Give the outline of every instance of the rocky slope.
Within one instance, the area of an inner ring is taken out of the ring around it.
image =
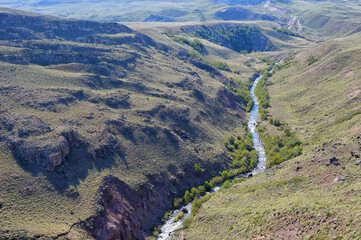
[[[201,25],[197,25],[185,26],[180,29],[189,35],[205,39],[209,41],[231,49],[237,52],[246,51],[244,52],[261,51],[272,51],[277,49],[273,44],[269,38],[261,31],[260,31],[259,27],[250,25],[233,23],[217,23],[219,24]]]
[[[186,51],[161,44],[146,36],[120,24],[66,20],[5,9],[1,9],[0,18],[2,25],[0,29],[0,99],[0,153],[1,175],[0,197],[2,220],[0,224],[1,237],[13,239],[22,236],[46,238],[62,238],[83,239],[84,235],[97,239],[143,239],[166,211],[172,200],[186,189],[209,178],[230,165],[231,161],[221,143],[226,133],[241,127],[241,121],[245,119],[244,103],[229,90],[226,85],[238,86],[218,70],[193,58]],[[196,174],[193,166],[196,162],[206,170],[203,175]]]

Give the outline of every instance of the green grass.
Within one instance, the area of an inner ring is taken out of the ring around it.
[[[360,239],[360,204],[354,204],[360,200],[360,166],[355,165],[355,158],[350,155],[350,151],[359,152],[360,140],[356,140],[360,131],[359,96],[359,63],[356,59],[360,56],[361,47],[358,35],[326,42],[306,51],[302,51],[280,64],[275,74],[267,80],[273,83],[268,87],[270,103],[269,113],[272,117],[272,123],[276,118],[281,120],[280,128],[264,121],[260,124],[267,126],[267,131],[273,136],[279,132],[284,122],[288,123],[288,127],[304,142],[303,154],[242,182],[236,183],[229,188],[214,194],[210,200],[203,204],[186,231],[186,239],[249,239],[258,238],[275,239],[279,238],[302,239]],[[332,156],[338,158],[341,166],[329,165],[329,160]],[[318,57],[318,61],[310,65],[305,61],[311,56]]]
[[[93,160],[87,159],[87,154],[71,154],[54,174],[47,174],[33,166],[15,158],[5,142],[0,142],[0,177],[2,184],[0,188],[1,215],[0,230],[6,237],[26,230],[28,236],[41,235],[52,237],[66,233],[73,224],[93,216],[98,209],[99,189],[105,176],[110,175],[120,179],[134,189],[147,185],[148,177],[165,180],[164,188],[182,192],[194,185],[201,185],[205,179],[218,175],[220,170],[229,168],[231,163],[226,161],[227,153],[221,141],[227,133],[235,131],[243,132],[242,123],[232,110],[227,109],[218,102],[218,91],[225,86],[217,76],[213,76],[189,63],[157,49],[143,45],[111,45],[99,44],[92,46],[97,49],[93,54],[105,62],[97,64],[74,63],[45,66],[32,64],[26,65],[13,64],[2,61],[0,65],[1,76],[0,83],[1,110],[1,114],[18,114],[38,117],[55,132],[65,126],[71,128],[95,147],[99,146],[102,133],[112,134],[123,147],[124,155]],[[37,51],[43,51],[37,44],[50,47],[59,44],[74,50],[73,54],[77,53],[76,48],[90,47],[90,44],[69,42],[58,39],[53,41],[45,40],[19,42],[18,48],[9,48],[3,45],[0,49],[2,54],[22,56],[22,44],[28,44],[28,48]],[[119,91],[130,96],[131,101],[130,108],[118,109],[110,107],[101,99]],[[66,104],[57,101],[56,96],[64,96],[77,90],[84,90],[85,97]],[[121,121],[134,130],[131,136],[121,133],[119,125],[109,124],[109,121]],[[190,174],[188,183],[171,184],[170,180],[184,174]],[[139,56],[133,62],[123,65],[112,62],[131,55]],[[200,172],[203,168],[206,173],[187,172],[197,162]],[[201,102],[193,93],[194,88],[204,95],[205,101]],[[122,81],[124,85],[118,86],[107,85],[110,78],[116,81]],[[0,132],[2,137],[10,134],[1,124]],[[111,72],[109,76],[103,72],[93,73],[105,67]],[[83,234],[82,230],[74,227],[72,234]],[[147,127],[154,128],[155,134],[147,134]],[[38,106],[37,103],[48,103],[55,105],[51,108],[44,105]],[[79,193],[79,197],[69,197],[74,190]],[[20,128],[16,123],[14,132]],[[45,54],[52,54],[51,50]]]
[[[194,222],[188,220],[189,232],[186,239],[240,239],[275,232],[277,228],[288,227],[289,219],[296,217],[295,212],[300,213],[298,229],[303,230],[302,236],[325,237],[342,235],[358,239],[359,219],[359,168],[346,161],[348,152],[356,150],[356,135],[360,130],[359,83],[360,75],[359,64],[360,54],[359,35],[322,44],[304,52],[299,49],[313,44],[306,39],[288,36],[271,28],[277,23],[259,21],[240,23],[255,26],[270,39],[280,52],[241,54],[203,39],[188,45],[171,41],[161,32],[169,32],[176,36],[182,33],[181,26],[201,24],[197,22],[177,23],[136,23],[128,25],[151,36],[155,41],[169,47],[168,52],[140,44],[106,45],[69,42],[58,39],[11,43],[1,42],[0,53],[13,56],[28,54],[23,48],[42,50],[35,43],[45,46],[63,45],[65,49],[73,49],[69,56],[77,52],[77,48],[93,48],[91,52],[104,61],[95,66],[79,62],[47,66],[0,63],[1,109],[12,113],[37,116],[54,130],[68,125],[96,146],[99,130],[110,129],[125,148],[125,160],[119,157],[90,161],[72,155],[54,176],[49,176],[30,165],[16,159],[4,142],[0,143],[0,173],[1,233],[8,231],[3,237],[44,235],[52,237],[68,231],[73,224],[94,215],[97,210],[98,192],[102,179],[109,174],[121,179],[134,189],[147,184],[150,176],[163,182],[166,188],[180,193],[202,183],[207,178],[209,182],[193,191],[193,197],[211,186],[221,183],[231,177],[233,173],[221,170],[231,167],[231,162],[221,141],[227,134],[245,133],[241,121],[232,110],[226,109],[217,102],[219,89],[226,87],[222,80],[174,56],[181,50],[186,52],[203,45],[209,54],[197,56],[218,67],[225,76],[235,78],[241,87],[233,91],[250,104],[247,92],[249,79],[254,77],[255,70],[267,68],[269,63],[260,57],[281,56],[286,51],[297,49],[298,53],[290,55],[270,80],[274,85],[267,86],[269,91],[270,115],[288,124],[305,145],[303,155],[268,170],[269,175],[263,174],[250,179],[229,184],[207,201],[196,205]],[[347,32],[353,26],[347,22],[358,20],[358,7],[344,12],[346,4],[338,12],[333,2],[311,3],[301,1],[300,5],[289,8],[296,13],[299,6],[311,8],[313,4],[325,4],[335,19],[325,25],[330,34],[315,32],[321,21],[319,14],[326,14],[324,9],[310,9],[302,14],[305,27],[302,35],[315,38]],[[98,16],[91,16],[85,11],[78,11],[79,5],[75,4],[67,16],[106,20],[144,20],[151,12],[136,11],[141,8],[156,12],[170,7],[168,1],[152,6],[140,1],[134,1],[128,5],[109,5],[109,2],[97,3],[88,9]],[[203,18],[210,19],[217,8],[203,0],[193,5],[188,2],[171,3],[174,8],[184,8],[187,14],[179,17],[180,21],[193,21]],[[82,90],[92,98],[79,100],[68,104],[59,103],[52,109],[34,107],[32,103],[52,99],[53,91],[67,91]],[[327,168],[324,163],[332,154],[333,145],[326,145],[327,155],[312,152],[328,139],[336,139],[345,144],[338,156],[344,164],[345,169]],[[97,100],[119,90],[131,97],[131,109],[114,109]],[[121,119],[136,130],[132,137],[117,133],[118,127],[109,125],[107,121]],[[343,222],[329,223],[342,229],[329,229],[322,225],[317,234],[309,230],[309,220],[332,222],[335,218]],[[186,139],[175,134],[175,129],[183,125],[178,119],[188,120],[195,131]],[[188,171],[195,172],[192,182],[172,184],[174,180]],[[123,82],[123,87],[116,88],[106,83],[108,77]],[[151,137],[142,130],[148,126],[156,128],[157,135]],[[44,10],[48,13],[63,12],[64,4]],[[234,157],[242,161],[244,147],[236,147]],[[203,103],[194,97],[193,89],[198,89],[206,99]],[[178,144],[172,144],[163,129],[174,134]],[[332,32],[337,18],[348,23]],[[84,230],[73,227],[71,234],[85,236]],[[346,179],[339,184],[331,184],[338,175]],[[266,125],[270,134],[278,133],[274,126]],[[294,170],[299,161],[303,167],[296,175]],[[90,77],[98,79],[95,86],[89,86]],[[157,115],[156,111],[160,107],[170,111]],[[0,136],[9,134],[1,124]],[[79,197],[69,197],[69,192],[79,192]],[[118,65],[113,62],[121,59],[130,60]],[[8,93],[4,89],[10,87],[18,87]],[[204,16],[199,13],[194,9],[204,9]],[[135,12],[133,16],[125,15],[129,10]],[[109,70],[109,76],[103,75],[102,70]],[[252,154],[251,154],[245,163],[252,162]],[[110,14],[109,8],[113,8],[116,14]],[[275,217],[276,221],[264,222]],[[135,86],[144,86],[145,91]]]

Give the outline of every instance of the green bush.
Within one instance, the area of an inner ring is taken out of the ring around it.
[[[184,212],[181,211],[181,212],[177,214],[173,222],[177,222],[178,221],[184,217]]]
[[[161,220],[161,222],[164,222],[168,219],[172,212],[170,210],[166,210],[168,211],[166,212]]]
[[[195,50],[199,52],[203,52],[205,48],[205,46],[197,39],[195,39],[189,43],[186,43],[189,45]]]
[[[203,197],[204,198],[196,199],[194,200],[191,208],[191,216],[195,216],[197,212],[204,202],[208,201],[213,195],[214,194],[209,194]]]
[[[192,222],[192,217],[190,216],[186,218],[185,218],[182,223],[182,228],[184,229],[189,227]]]
[[[182,206],[183,200],[183,198],[175,198],[173,204],[174,209],[176,209]]]
[[[290,30],[286,28],[281,28],[273,27],[273,29],[280,33],[290,36],[298,37],[301,38],[305,38],[302,36],[298,33],[293,32]]]
[[[200,167],[201,166],[197,163],[195,163],[193,167],[194,170],[196,174],[198,174],[202,175],[205,171],[205,169]]]
[[[298,156],[302,154],[302,142],[293,134],[289,128],[284,128],[284,134],[275,136],[270,135],[267,130],[266,126],[259,126],[258,129],[259,134],[263,141],[264,146],[267,156],[267,167],[271,167]]]
[[[157,237],[159,234],[159,232],[157,228],[155,226],[154,229],[152,232],[153,236]]]
[[[246,106],[246,110],[248,113],[251,109],[254,103],[251,97],[250,93],[250,89],[252,86],[252,82],[243,83],[243,82],[235,80],[234,78],[230,78],[235,82],[238,82],[236,83],[240,86],[239,88],[235,88],[231,86],[228,83],[227,87],[242,100],[247,107]]]
[[[212,63],[212,65],[213,66],[221,70],[230,71],[231,71],[231,70],[227,63],[223,62],[216,62]]]
[[[197,39],[195,39],[191,41],[188,39],[184,37],[179,37],[168,34],[168,36],[172,38],[174,41],[191,46],[193,49],[199,52],[203,52],[205,48],[204,44],[202,43]]]
[[[226,180],[222,186],[222,188],[227,189],[231,186],[230,180]]]
[[[192,201],[192,198],[190,192],[187,190],[184,195],[183,198],[186,203],[188,203]]]
[[[312,54],[307,60],[308,65],[311,65],[319,60],[318,58],[313,56]]]
[[[230,155],[233,159],[232,166],[234,168],[238,168],[237,174],[243,173],[247,172],[256,166],[258,161],[258,155],[254,150],[250,132],[246,134],[248,135],[242,136],[237,136],[236,138],[232,136],[227,136],[224,142],[225,147],[229,150]],[[234,172],[231,174],[230,172],[223,172],[222,176],[226,181],[232,175],[234,174]]]

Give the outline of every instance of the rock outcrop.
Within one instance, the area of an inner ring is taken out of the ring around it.
[[[42,169],[48,171],[52,171],[63,162],[68,155],[70,150],[70,145],[68,141],[63,136],[55,135],[49,135],[51,136],[39,137],[25,140],[19,139],[15,139],[11,141],[11,148],[15,153],[18,157],[24,160],[37,165]]]

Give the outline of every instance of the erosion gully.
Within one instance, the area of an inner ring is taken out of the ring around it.
[[[249,115],[248,122],[248,130],[252,135],[252,139],[254,148],[258,155],[258,163],[256,167],[250,172],[245,174],[238,175],[233,179],[252,176],[256,174],[260,173],[264,171],[266,167],[266,156],[262,141],[258,135],[257,130],[258,113],[259,109],[259,103],[257,98],[255,94],[255,89],[259,81],[263,77],[261,75],[255,79],[250,91],[251,96],[254,103]],[[173,211],[167,221],[166,220],[161,228],[160,234],[158,235],[157,240],[170,240],[176,230],[182,227],[183,221],[186,218],[190,216],[191,212],[192,202],[191,202],[179,209]],[[180,213],[183,209],[184,217],[178,221],[174,222],[176,215]],[[217,192],[221,186],[216,186],[206,193]],[[272,69],[270,72],[274,71]]]

